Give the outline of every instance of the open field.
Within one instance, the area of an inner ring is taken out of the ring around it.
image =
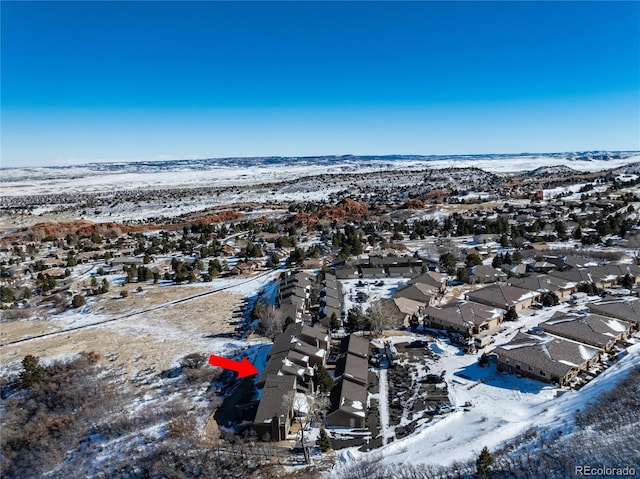
[[[0,348],[0,362],[6,366],[20,360],[27,354],[33,354],[45,360],[62,357],[82,351],[94,351],[102,355],[105,361],[111,360],[115,366],[124,367],[130,374],[145,368],[152,368],[159,372],[172,366],[177,359],[192,352],[206,353],[225,348],[227,340],[223,338],[232,336],[235,328],[233,315],[243,304],[243,295],[221,292],[134,316],[123,320],[84,328],[66,333],[7,346]],[[62,314],[61,318],[41,321],[18,321],[2,324],[2,338],[4,342],[39,334],[58,331],[81,324],[86,316],[107,318],[121,315],[162,303],[184,298],[211,289],[200,287],[148,287],[143,293],[132,293],[128,298],[112,299],[113,294],[108,294],[109,298],[101,299],[90,305],[81,313]]]

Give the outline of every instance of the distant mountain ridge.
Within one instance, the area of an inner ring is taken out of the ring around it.
[[[242,169],[295,166],[295,167],[314,166],[335,167],[347,171],[370,167],[396,169],[410,167],[417,168],[468,167],[482,162],[485,168],[500,165],[500,170],[506,170],[510,164],[514,164],[514,170],[521,171],[532,170],[536,168],[559,168],[564,170],[572,168],[565,163],[593,164],[592,168],[601,163],[603,168],[608,161],[640,161],[640,151],[589,151],[585,152],[497,154],[438,155],[327,155],[288,157],[282,156],[213,158],[201,159],[149,160],[91,162],[80,164],[56,166],[24,167],[1,168],[0,182],[9,182],[63,178],[68,179],[94,175],[136,173],[155,173],[193,171],[211,171],[222,168],[229,169]],[[550,169],[549,173],[562,171]]]

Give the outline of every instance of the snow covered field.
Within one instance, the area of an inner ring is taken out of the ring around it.
[[[526,171],[548,166],[564,165],[580,171],[597,171],[616,167],[640,161],[640,153],[631,152],[618,159],[583,156],[572,154],[477,155],[469,156],[397,157],[390,159],[379,157],[374,159],[350,157],[325,157],[313,159],[297,158],[284,158],[271,162],[260,159],[195,160],[167,162],[97,163],[67,167],[5,168],[0,171],[0,191],[4,196],[54,194],[62,192],[77,193],[111,191],[115,186],[119,189],[131,189],[214,186],[219,187],[274,183],[322,174],[363,173],[386,170],[412,170],[474,167],[496,173]]]

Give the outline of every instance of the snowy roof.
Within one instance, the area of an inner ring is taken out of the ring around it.
[[[640,299],[634,298],[625,298],[613,300],[603,301],[595,303],[588,303],[586,305],[591,312],[596,313],[610,317],[621,319],[634,322],[638,325],[640,325]]]
[[[523,288],[500,284],[493,284],[493,285],[470,292],[467,295],[468,299],[476,302],[501,307],[509,307],[535,297],[539,294]]]
[[[547,321],[538,325],[545,331],[560,336],[579,341],[599,348],[608,349],[625,331],[632,329],[632,324],[625,321],[612,319],[595,314],[579,315],[575,315],[558,312]]]
[[[542,292],[555,292],[564,289],[573,289],[576,283],[570,282],[564,279],[545,274],[543,275],[534,275],[527,277],[517,279],[512,277],[509,281],[509,283],[514,286],[519,287],[533,291]]]
[[[366,385],[359,384],[347,378],[343,378],[332,393],[332,406],[331,411],[340,410],[348,414],[360,417],[364,417],[364,406],[367,402],[367,394]]]
[[[587,362],[599,354],[599,350],[570,340],[549,335],[539,336],[530,335],[519,332],[510,342],[505,345],[497,347],[494,351],[502,363],[509,359],[528,365],[535,371],[543,371],[551,377],[562,378],[574,368],[581,367]]]
[[[498,318],[503,314],[503,311],[490,306],[470,301],[453,301],[441,307],[429,307],[425,309],[425,316],[456,326],[462,325],[470,328],[474,325],[479,326],[490,320]]]

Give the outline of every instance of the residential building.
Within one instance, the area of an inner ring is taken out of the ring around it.
[[[541,336],[527,334],[519,332],[509,343],[496,347],[493,352],[497,355],[498,370],[518,374],[542,381],[565,386],[577,375],[595,364],[600,357],[600,350],[574,341],[545,334]]]
[[[626,321],[610,318],[596,314],[581,314],[556,312],[550,319],[538,325],[545,331],[549,333],[596,347],[605,351],[611,350],[617,341],[625,340],[630,334],[633,328],[632,323]]]
[[[501,326],[504,312],[504,309],[489,306],[469,301],[453,301],[441,307],[427,307],[424,311],[424,320],[425,326],[436,329],[443,329],[460,333],[466,336],[471,336],[479,334],[490,334],[499,330]]]
[[[473,301],[479,303],[500,308],[507,309],[513,307],[517,312],[531,306],[533,302],[539,299],[540,293],[525,289],[504,284],[493,284],[493,285],[470,292],[465,295],[467,300]]]
[[[294,417],[293,404],[293,399],[296,389],[296,377],[289,375],[283,376],[270,376],[265,383],[254,421],[255,431],[259,440],[264,441],[280,441],[285,440],[289,432],[292,421]]]

